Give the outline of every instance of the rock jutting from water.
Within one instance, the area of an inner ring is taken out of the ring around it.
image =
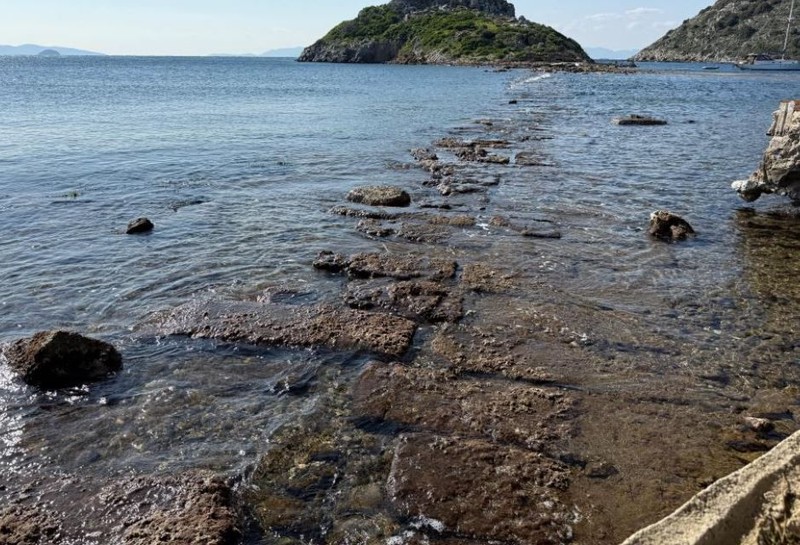
[[[748,179],[734,182],[732,186],[746,202],[756,201],[762,194],[776,194],[788,197],[796,201],[800,199],[800,101],[783,101],[773,115],[773,123],[767,134],[772,137],[758,169]]]
[[[352,189],[347,195],[347,200],[354,203],[372,206],[399,207],[408,207],[411,203],[411,198],[409,194],[400,188],[392,186],[365,186]]]
[[[650,219],[649,234],[654,237],[664,240],[671,241],[676,241],[685,240],[688,236],[696,234],[691,225],[682,218],[670,212],[662,210],[659,210],[652,213]]]
[[[667,125],[667,121],[649,116],[645,116],[636,114],[626,116],[613,119],[614,124],[621,126],[660,126]]]
[[[126,234],[141,234],[150,232],[154,229],[154,225],[151,220],[145,217],[142,217],[129,222],[126,229]]]
[[[39,332],[32,337],[15,341],[5,349],[4,354],[11,368],[21,375],[22,379],[28,384],[47,389],[71,387],[102,380],[122,369],[122,358],[118,351],[110,344],[74,333],[62,331]]]

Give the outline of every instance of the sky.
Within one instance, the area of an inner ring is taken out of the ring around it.
[[[362,7],[383,3],[387,0],[27,0],[0,0],[0,45],[32,44],[71,47],[118,55],[162,55],[259,54],[272,49],[309,45],[342,20],[354,18]],[[518,0],[514,2],[518,15],[553,27],[587,47],[604,47],[616,50],[642,48],[711,4],[712,0]]]

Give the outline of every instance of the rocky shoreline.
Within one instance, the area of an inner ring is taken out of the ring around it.
[[[420,181],[412,187],[356,188],[329,212],[373,244],[373,251],[352,254],[332,247],[307,264],[338,292],[335,297],[311,303],[286,303],[299,287],[264,293],[256,300],[204,299],[163,312],[141,327],[149,333],[263,347],[312,348],[352,354],[355,364],[336,370],[323,382],[315,410],[277,430],[252,471],[235,484],[209,474],[189,474],[174,478],[140,477],[99,486],[83,511],[104,513],[95,531],[108,543],[239,543],[253,520],[258,528],[254,542],[293,545],[308,543],[426,544],[467,545],[490,542],[509,544],[614,544],[665,515],[713,481],[743,466],[796,430],[793,420],[781,417],[793,402],[793,392],[754,387],[717,369],[674,369],[669,375],[653,372],[651,362],[680,353],[681,340],[660,340],[656,331],[619,310],[575,305],[552,295],[560,288],[542,281],[535,257],[523,267],[510,264],[507,255],[541,244],[570,244],[570,226],[552,217],[521,216],[496,204],[495,195],[511,177],[536,178],[555,163],[540,143],[550,135],[494,118],[480,121],[409,152]],[[94,485],[66,479],[55,494],[61,501],[23,497],[0,512],[0,543],[73,543],[82,530],[69,520],[69,491]],[[502,248],[481,242],[454,243],[479,232]]]

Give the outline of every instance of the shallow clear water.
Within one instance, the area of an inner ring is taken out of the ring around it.
[[[795,95],[797,75],[701,71],[698,67],[653,65],[635,75],[534,75],[526,71],[499,74],[476,68],[310,65],[281,60],[194,58],[0,58],[0,302],[0,341],[9,341],[42,329],[69,328],[111,340],[121,348],[127,364],[121,376],[83,392],[40,394],[22,385],[0,364],[0,470],[21,480],[38,470],[112,472],[127,469],[156,472],[202,466],[234,472],[252,463],[275,427],[313,408],[318,382],[360,362],[357,356],[311,351],[259,350],[152,337],[140,328],[152,313],[210,293],[251,297],[274,285],[305,285],[321,297],[337,288],[310,269],[311,259],[323,248],[351,252],[375,247],[352,230],[352,222],[326,213],[354,184],[392,182],[410,186],[425,179],[420,170],[391,168],[410,159],[407,152],[448,134],[475,134],[475,118],[495,119],[495,136],[533,136],[513,151],[536,151],[554,166],[532,169],[508,167],[492,195],[492,213],[554,221],[563,234],[562,240],[498,240],[476,231],[453,244],[507,256],[507,262],[547,285],[541,305],[603,308],[631,318],[631,338],[645,331],[684,349],[674,360],[690,356],[701,366],[715,358],[732,362],[762,341],[742,341],[741,332],[763,326],[789,346],[779,358],[796,363],[790,325],[800,301],[764,275],[779,265],[784,276],[798,272],[793,206],[773,197],[747,207],[762,219],[765,212],[780,212],[778,233],[761,243],[745,206],[730,189],[730,182],[754,171],[767,140],[764,134],[779,100]],[[689,219],[701,236],[682,246],[652,242],[644,233],[650,211],[667,208]],[[665,127],[625,128],[610,124],[611,118],[630,113],[652,114],[670,121]],[[580,321],[600,350],[617,348],[625,334]],[[129,219],[150,216],[157,228],[150,236],[129,237],[122,234]],[[777,255],[762,249],[777,244],[785,249]]]

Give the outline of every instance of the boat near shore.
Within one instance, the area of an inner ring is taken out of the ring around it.
[[[748,55],[745,61],[734,65],[743,70],[760,70],[783,71],[793,71],[800,70],[800,60],[790,59],[786,59],[786,53],[788,48],[789,38],[792,28],[794,8],[795,2],[792,0],[783,47],[780,58],[776,58],[769,54],[754,54]]]
[[[800,70],[800,60],[780,58],[776,59],[769,55],[765,54],[754,54],[748,56],[746,61],[734,65],[741,70],[755,70],[762,71],[766,70],[775,71],[796,71]]]

